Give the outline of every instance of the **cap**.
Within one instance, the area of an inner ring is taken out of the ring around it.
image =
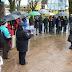
[[[3,25],[7,22],[6,19],[1,19],[0,22],[1,20],[1,25]]]

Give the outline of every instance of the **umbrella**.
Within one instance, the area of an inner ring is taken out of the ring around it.
[[[22,15],[26,13],[27,12],[21,11],[15,11],[11,13],[13,14]]]
[[[28,13],[25,14],[21,16],[22,19],[28,16],[29,16]]]
[[[1,19],[1,20],[6,19],[6,21],[10,21],[15,20],[21,17],[15,14],[10,14],[6,16]]]
[[[62,16],[68,16],[70,15],[65,12],[60,12],[55,15]]]
[[[41,15],[39,12],[33,11],[28,14],[30,15]]]
[[[42,9],[38,11],[39,13],[44,14],[49,14],[51,12],[46,11],[48,10]]]

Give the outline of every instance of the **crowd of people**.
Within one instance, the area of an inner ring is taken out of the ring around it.
[[[49,33],[53,33],[54,28],[56,25],[56,33],[61,33],[62,29],[63,26],[64,28],[64,32],[66,32],[66,28],[68,23],[68,20],[66,16],[63,18],[63,15],[61,18],[59,15],[57,19],[54,15],[53,17],[51,16],[50,15],[48,19],[48,15],[47,17],[46,15],[44,21],[42,15],[38,16],[34,16],[34,19],[32,15],[29,19],[29,25],[27,23],[26,17],[22,18],[24,19],[19,18],[15,20],[9,21],[4,20],[4,18],[1,22],[0,31],[0,48],[4,49],[3,50],[3,58],[5,59],[9,59],[8,54],[9,50],[13,49],[12,48],[12,39],[15,34],[16,36],[16,45],[17,49],[19,52],[19,63],[22,65],[28,64],[27,63],[25,60],[26,53],[28,49],[28,41],[33,35],[33,31],[28,30],[28,27],[30,26],[34,26],[34,27],[36,30],[36,36],[37,34],[37,30],[39,30],[39,33],[42,34],[43,22],[44,24],[44,33],[48,33],[48,26],[49,28]]]
[[[48,33],[48,26],[49,28],[49,33],[53,33],[53,31],[56,25],[56,33],[61,33],[62,29],[63,26],[64,30],[63,28],[64,31],[62,32],[66,32],[66,28],[68,24],[69,20],[66,15],[65,17],[62,16],[58,16],[57,18],[54,16],[49,16],[49,19],[48,16],[45,16],[45,17],[44,21],[41,14],[40,16],[35,16],[33,20],[33,17],[31,16],[29,20],[29,24],[32,25],[33,24],[36,29],[36,34],[37,36],[37,31],[39,28],[39,33],[42,33],[42,29],[43,27],[42,26],[44,22],[44,33]]]

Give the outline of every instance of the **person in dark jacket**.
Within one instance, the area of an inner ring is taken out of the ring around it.
[[[46,30],[46,33],[48,33],[48,20],[49,22],[48,17],[47,15],[46,17],[43,22],[44,22],[44,34]]]
[[[64,21],[64,32],[66,32],[66,29],[68,22],[67,16],[65,16]]]
[[[5,19],[0,22],[2,22],[0,28],[0,42],[1,46],[0,47],[2,48],[3,52],[3,58],[5,59],[9,59],[8,54],[10,47],[10,42],[8,42],[12,39],[9,31],[7,28],[7,24],[8,25]]]
[[[37,36],[38,25],[38,21],[36,15],[34,18],[34,23],[35,21],[34,26],[36,29],[36,34]]]
[[[38,19],[39,27],[39,33],[42,33],[42,26],[43,22],[42,19],[42,15],[40,15]]]
[[[64,21],[63,15],[61,18],[61,31],[63,26],[64,27],[65,26]]]
[[[28,64],[27,63],[25,60],[26,53],[28,50],[28,41],[31,37],[33,33],[32,33],[28,35],[26,31],[24,29],[24,24],[23,23],[19,23],[17,28],[16,35],[16,43],[17,49],[19,52],[19,63],[22,65]]]
[[[61,31],[61,20],[60,15],[56,20],[56,25],[57,31],[55,32],[60,33]]]
[[[52,16],[50,16],[49,21],[49,32],[52,33],[52,30],[54,26],[54,22],[53,21]]]
[[[29,19],[29,25],[31,25],[29,26],[34,25],[34,20],[32,15]]]
[[[71,47],[70,45],[69,49],[72,49],[72,15],[70,15],[69,19],[70,29],[70,33],[68,37],[68,41],[71,42]]]

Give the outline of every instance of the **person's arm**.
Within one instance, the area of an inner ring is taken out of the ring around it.
[[[23,37],[27,40],[31,38],[32,36],[32,34],[29,34],[28,36],[27,32],[24,31],[23,33]]]

